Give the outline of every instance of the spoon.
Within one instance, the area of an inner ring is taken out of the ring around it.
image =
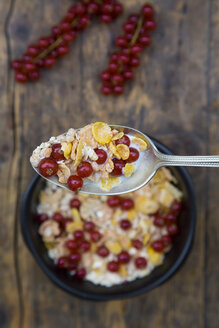
[[[121,177],[121,183],[115,186],[109,191],[107,192],[100,189],[99,184],[86,179],[85,178],[83,186],[80,190],[81,193],[93,194],[98,195],[111,195],[122,194],[134,191],[142,187],[149,182],[159,168],[163,166],[184,166],[207,167],[219,167],[219,155],[215,156],[187,156],[167,155],[159,152],[157,148],[149,137],[141,132],[135,129],[129,127],[118,125],[110,125],[111,128],[117,130],[134,137],[138,137],[144,140],[147,144],[147,149],[140,153],[139,159],[133,175],[128,178]],[[46,178],[40,175],[45,179],[61,187],[69,190],[65,184],[61,184],[56,176],[52,176],[51,178]],[[38,174],[40,174],[37,168],[33,167]]]

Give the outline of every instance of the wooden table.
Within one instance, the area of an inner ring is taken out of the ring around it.
[[[156,0],[158,28],[154,35],[153,44],[143,55],[141,67],[137,71],[135,80],[127,86],[125,94],[119,98],[101,96],[99,92],[99,74],[105,67],[113,46],[113,39],[120,29],[126,15],[138,10],[144,1],[130,0],[122,1],[125,8],[125,15],[109,26],[94,23],[73,43],[70,55],[58,63],[56,67],[49,72],[43,72],[39,83],[22,85],[16,84],[10,66],[10,61],[24,52],[27,45],[35,41],[39,36],[47,34],[50,27],[61,19],[67,8],[75,1],[65,0],[9,0],[0,2],[0,48],[0,154],[1,158],[0,167],[0,218],[1,222],[0,237],[1,266],[0,273],[0,328],[29,328],[73,327],[78,328],[145,328],[167,328],[218,327],[219,317],[218,305],[219,297],[218,277],[219,271],[218,251],[219,245],[219,224],[218,193],[219,177],[217,169],[190,169],[195,186],[197,200],[198,214],[194,246],[187,261],[180,271],[164,285],[144,295],[129,300],[104,303],[89,302],[77,299],[65,293],[54,286],[40,269],[24,244],[20,231],[20,206],[22,195],[34,173],[29,164],[29,157],[33,148],[43,140],[60,133],[72,126],[79,127],[93,121],[106,121],[112,123],[120,123],[140,129],[157,138],[179,154],[219,154],[219,122],[219,0]]]

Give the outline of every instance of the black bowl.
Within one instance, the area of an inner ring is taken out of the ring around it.
[[[122,299],[141,294],[146,292],[160,285],[170,278],[180,267],[188,254],[192,244],[195,228],[195,221],[196,213],[194,192],[190,176],[185,168],[172,168],[171,170],[179,182],[179,186],[183,192],[184,196],[183,205],[183,210],[179,217],[180,234],[174,238],[174,247],[165,257],[164,263],[158,267],[148,276],[124,284],[111,287],[106,287],[93,284],[87,281],[80,281],[76,278],[68,275],[56,267],[51,259],[47,255],[47,251],[45,248],[40,236],[37,231],[38,225],[35,220],[36,210],[40,190],[45,186],[45,181],[37,175],[33,178],[26,191],[23,198],[21,214],[21,226],[24,239],[29,249],[42,269],[53,282],[62,289],[76,296],[89,300],[101,301],[105,300]],[[168,154],[172,154],[172,152],[159,142],[154,140],[157,147],[161,152]]]

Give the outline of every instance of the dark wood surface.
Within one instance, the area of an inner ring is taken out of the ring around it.
[[[68,7],[74,1],[66,0],[9,0],[0,2],[0,199],[0,253],[1,258],[0,281],[0,328],[49,328],[53,327],[98,328],[157,328],[218,327],[219,317],[218,305],[219,297],[218,277],[219,273],[218,251],[219,245],[219,220],[218,193],[219,177],[217,169],[190,169],[196,191],[198,214],[194,246],[185,264],[179,272],[165,284],[147,294],[128,300],[104,303],[89,302],[77,299],[56,288],[41,271],[24,244],[19,227],[21,197],[31,178],[34,174],[29,163],[29,155],[34,147],[51,136],[61,133],[71,126],[80,127],[92,121],[106,121],[112,123],[121,123],[140,129],[157,138],[179,154],[218,154],[219,95],[219,0],[155,0],[157,12],[158,28],[154,36],[152,47],[143,53],[141,67],[137,72],[135,80],[127,87],[124,96],[117,98],[106,98],[100,95],[98,74],[106,66],[113,44],[113,40],[127,15],[138,10],[144,2],[139,0],[124,0],[125,15],[109,26],[105,26],[93,22],[86,32],[77,39],[72,46],[70,55],[58,63],[55,69],[45,72],[38,83],[25,85],[15,84],[10,66],[10,60],[22,54],[29,43],[33,42],[41,35],[46,35],[52,25],[60,20]]]

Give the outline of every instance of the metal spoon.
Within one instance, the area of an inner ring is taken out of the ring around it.
[[[128,178],[121,177],[122,182],[114,187],[108,192],[101,190],[98,183],[91,182],[90,180],[85,179],[83,186],[80,190],[80,192],[89,194],[104,195],[111,195],[122,194],[134,191],[142,187],[149,182],[159,168],[163,166],[184,166],[207,167],[219,167],[219,155],[215,156],[185,156],[167,155],[159,152],[157,148],[149,137],[141,132],[135,129],[124,126],[118,125],[109,125],[113,129],[117,129],[117,130],[134,137],[138,137],[144,140],[147,144],[147,149],[140,153],[138,164],[133,175]],[[69,190],[65,184],[60,184],[56,176],[49,178],[41,177],[61,187]],[[39,174],[37,168],[33,167],[38,174]]]

